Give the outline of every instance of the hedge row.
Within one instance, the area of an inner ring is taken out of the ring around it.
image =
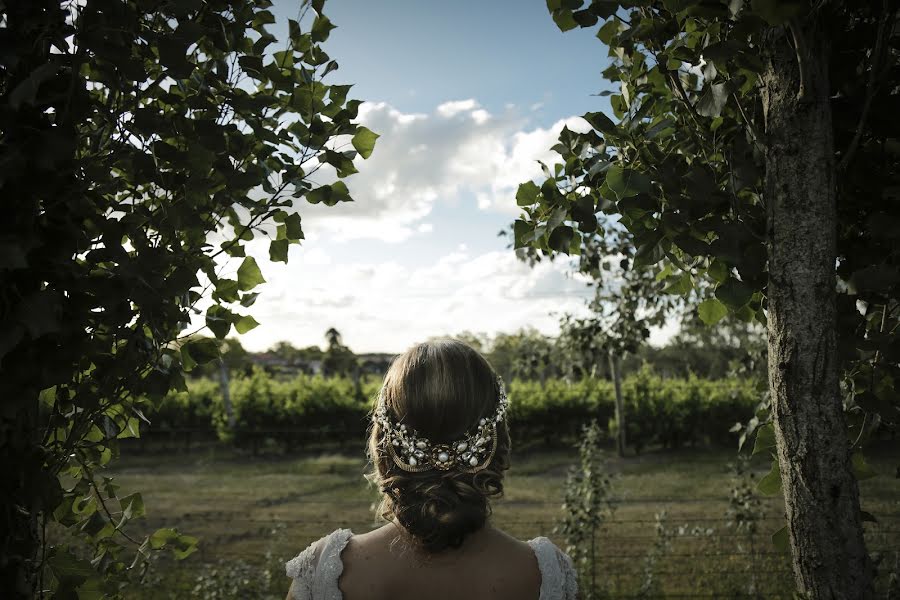
[[[150,431],[197,430],[214,430],[220,440],[255,446],[267,440],[291,447],[314,441],[352,441],[362,439],[368,424],[368,413],[381,381],[374,379],[361,382],[359,388],[349,379],[301,375],[289,380],[278,380],[258,371],[249,376],[233,380],[229,385],[235,426],[229,427],[218,381],[202,379],[189,382],[188,391],[169,394],[151,418]],[[622,390],[625,402],[628,444],[638,450],[653,443],[673,448],[684,445],[731,445],[737,438],[728,431],[733,424],[751,417],[760,399],[759,389],[748,380],[664,379],[645,369],[623,380]],[[584,379],[573,383],[553,379],[544,383],[514,380],[508,386],[510,401],[509,419],[514,441],[541,440],[549,444],[572,441],[583,424],[594,417],[614,431],[614,389],[612,383],[604,380]]]

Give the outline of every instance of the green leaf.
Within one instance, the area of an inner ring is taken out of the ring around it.
[[[322,203],[328,206],[332,206],[343,201],[351,201],[352,199],[346,186],[343,182],[338,181],[330,185],[324,185],[310,191],[306,195],[307,201],[313,204]]]
[[[120,506],[122,510],[122,518],[127,520],[141,517],[145,515],[145,508],[141,493],[134,493],[130,495],[120,499]]]
[[[574,234],[572,227],[565,225],[560,225],[551,231],[548,241],[548,246],[552,249],[564,253],[569,254]]]
[[[246,257],[237,271],[239,290],[247,291],[266,281],[263,277],[258,265],[253,257]]]
[[[215,290],[213,295],[214,299],[226,302],[233,302],[238,300],[238,282],[235,280],[224,278],[220,278],[215,285]]]
[[[775,438],[774,423],[767,423],[757,428],[755,443],[751,456],[755,455],[768,450],[775,448],[776,444]]]
[[[206,325],[218,339],[222,339],[229,333],[232,322],[232,313],[224,307],[215,303],[207,309],[206,318]]]
[[[547,220],[546,226],[549,231],[554,231],[559,226],[563,224],[568,215],[567,207],[559,206],[554,209]]]
[[[140,438],[140,421],[135,417],[128,417],[124,426],[117,436],[117,439]]]
[[[249,307],[253,305],[258,297],[260,293],[246,293],[241,296],[240,304],[245,307]]]
[[[633,169],[625,168],[618,164],[610,167],[606,176],[606,183],[608,187],[619,200],[635,196],[642,193],[649,193],[651,190],[651,181],[646,175]]]
[[[532,229],[528,222],[518,219],[514,223],[513,230],[514,228],[514,248],[518,249],[527,246],[526,236],[532,232]]]
[[[602,112],[589,112],[582,117],[595,129],[605,134],[612,136],[616,136],[619,132],[618,128],[612,120]]]
[[[751,7],[752,11],[773,26],[780,25],[797,16],[803,12],[805,3],[801,0],[751,0]]]
[[[321,14],[319,14],[315,19],[312,27],[310,31],[312,41],[316,43],[325,41],[328,37],[330,33],[335,27],[327,17]]]
[[[381,137],[364,126],[359,126],[359,127],[351,142],[354,148],[358,151],[360,156],[364,159],[368,159],[374,149],[377,138]]]
[[[728,311],[727,307],[716,299],[710,298],[712,299],[707,299],[700,303],[698,307],[698,314],[700,318],[706,325],[711,326],[715,324],[722,319],[726,315]]]
[[[757,486],[758,491],[763,494],[769,496],[777,494],[781,489],[781,477],[778,459],[773,459],[771,469],[759,482]]]
[[[620,22],[616,19],[612,19],[607,21],[604,25],[600,27],[596,35],[599,40],[608,46],[611,45],[612,39],[619,32],[620,26]]]
[[[34,104],[37,93],[42,84],[56,76],[59,65],[54,61],[50,61],[38,66],[9,93],[7,100],[10,106],[14,110],[18,110],[22,104]]]
[[[153,549],[160,549],[172,541],[178,538],[178,534],[177,530],[170,528],[161,528],[154,532],[149,538],[150,544]]]
[[[718,286],[715,291],[715,296],[725,304],[730,307],[737,308],[745,305],[752,298],[753,290],[743,282],[733,278],[728,278],[726,281]]]
[[[578,23],[573,17],[572,11],[567,9],[561,9],[559,10],[553,11],[552,16],[553,20],[561,31],[565,32],[578,27]]]
[[[667,286],[663,289],[663,293],[684,296],[691,292],[693,285],[690,274],[686,272],[673,277],[669,278]]]
[[[771,536],[772,542],[777,551],[784,553],[790,553],[790,545],[789,534],[787,526],[785,525],[777,531]]]
[[[171,547],[173,553],[178,560],[185,558],[197,550],[197,538],[179,533],[176,529],[170,528],[161,528],[152,534],[149,539],[150,544],[153,549],[159,549],[165,547]]]
[[[201,339],[192,340],[181,346],[182,359],[186,366],[188,362],[195,364],[206,364],[219,358],[219,343],[215,339],[209,338],[199,338]]]
[[[57,579],[65,581],[71,585],[77,585],[82,582],[95,575],[96,573],[89,561],[77,558],[67,550],[63,549],[59,549],[56,554],[48,559],[49,566]]]
[[[278,239],[270,241],[269,254],[270,260],[274,262],[281,262],[288,263],[288,252],[290,243],[288,239]]]
[[[716,117],[720,116],[727,102],[730,92],[728,83],[720,83],[710,84],[704,85],[704,90],[699,101],[696,103],[696,112],[702,116],[709,117]]]
[[[537,198],[540,193],[540,188],[532,181],[528,181],[519,185],[516,195],[517,206],[526,206],[534,204],[537,200]]]
[[[351,159],[346,154],[326,149],[319,157],[320,162],[325,162],[335,167],[338,177],[343,178],[358,172]]]
[[[252,316],[248,315],[241,315],[234,323],[235,328],[239,334],[243,334],[257,327],[259,324]]]
[[[860,481],[874,477],[878,475],[878,472],[868,464],[861,452],[854,452],[851,457],[851,461],[852,469],[856,478]]]
[[[714,280],[720,283],[725,282],[728,278],[728,269],[725,263],[717,259],[714,259],[707,270],[707,274]]]

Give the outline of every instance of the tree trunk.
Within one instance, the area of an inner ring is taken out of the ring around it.
[[[615,394],[615,416],[617,427],[616,445],[617,451],[617,455],[622,458],[625,454],[626,442],[626,436],[625,411],[621,388],[621,370],[618,358],[616,358],[611,350],[608,355],[611,378],[614,384]]]
[[[835,268],[836,256],[836,195],[826,42],[821,23],[810,22],[772,29],[761,83],[767,142],[766,169],[767,234],[769,267],[768,314],[769,384],[772,398],[778,460],[780,467],[795,578],[799,592],[815,599],[860,599],[873,597],[873,567],[866,551],[860,514],[858,485],[853,473],[839,386],[836,346]]]

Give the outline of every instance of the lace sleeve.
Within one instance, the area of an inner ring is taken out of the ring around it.
[[[286,574],[293,579],[291,600],[335,600],[341,597],[338,582],[343,569],[340,554],[352,535],[350,529],[339,529],[311,544],[297,556],[286,563]]]
[[[577,576],[572,559],[558,547],[554,546],[556,557],[563,575],[563,588],[565,591],[564,600],[576,600],[578,592],[578,581]]]
[[[293,579],[292,589],[293,595],[291,600],[312,600],[313,583],[315,571],[323,542],[327,538],[323,538],[311,544],[298,555],[285,564],[287,576]]]
[[[576,600],[578,596],[578,586],[577,575],[571,558],[554,544],[547,537],[539,537],[529,542],[533,549],[537,558],[542,579],[541,583],[540,600]]]

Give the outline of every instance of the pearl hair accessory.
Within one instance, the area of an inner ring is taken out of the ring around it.
[[[373,414],[373,420],[382,427],[382,440],[395,464],[403,470],[409,472],[421,472],[433,469],[445,471],[454,467],[463,472],[475,473],[487,467],[494,455],[497,447],[497,426],[505,417],[509,402],[502,379],[498,376],[499,401],[495,412],[489,417],[481,418],[474,431],[466,434],[464,438],[445,444],[434,444],[411,428],[398,422],[392,422],[384,397],[384,387],[380,391],[377,406]]]

